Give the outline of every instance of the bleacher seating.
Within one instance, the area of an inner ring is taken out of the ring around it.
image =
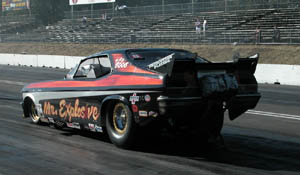
[[[75,40],[81,42],[92,42],[96,41],[97,42],[101,41],[106,42],[114,42],[116,43],[127,42],[131,40],[131,35],[136,32],[143,30],[147,30],[153,25],[160,23],[169,18],[169,16],[159,16],[155,17],[151,16],[152,17],[138,17],[140,18],[132,17],[123,17],[115,18],[112,20],[105,20],[97,18],[89,21],[84,25],[80,19],[75,20],[65,19],[57,24],[53,26],[48,26],[48,32],[53,36],[51,39],[52,41],[56,41],[63,38],[68,42],[69,39],[73,40],[77,38],[81,40]],[[61,37],[64,35],[66,37]],[[71,37],[76,36],[78,37]]]
[[[261,33],[261,41],[259,42],[265,43],[269,43],[273,42],[273,30],[275,26],[280,30],[280,42],[289,43],[294,43],[300,41],[300,13],[299,9],[293,9],[284,9],[274,10],[276,9],[265,10],[265,14],[241,24],[229,30],[223,31],[216,36],[219,38],[225,38],[231,42],[251,43],[255,41],[255,32],[256,28],[259,28]]]
[[[281,42],[300,42],[300,12],[298,8],[291,8],[289,9],[273,9],[253,10],[229,12],[222,12],[190,13],[152,16],[121,16],[115,17],[111,20],[104,20],[99,18],[89,19],[85,25],[81,19],[64,19],[53,25],[39,27],[29,33],[29,36],[36,36],[39,34],[43,36],[41,40],[49,42],[96,43],[121,43],[144,42],[149,42],[170,43],[174,42],[185,43],[251,43],[255,42],[255,30],[258,26],[261,30],[262,42],[268,43],[273,42],[273,29],[276,24],[281,34]],[[202,24],[204,18],[208,21],[208,24],[206,33],[196,34],[194,24],[196,19],[200,19]],[[2,30],[10,31],[8,26],[7,30],[2,23]],[[23,25],[15,23],[18,27]],[[11,24],[10,27],[15,26]]]

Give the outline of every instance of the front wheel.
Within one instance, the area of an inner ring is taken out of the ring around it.
[[[135,134],[136,127],[136,123],[134,122],[134,118],[129,106],[121,102],[120,102],[116,104],[115,104],[108,114],[106,120],[106,126],[107,132],[112,143],[119,147],[126,149],[128,149],[132,146],[135,139],[136,132]]]
[[[32,120],[33,123],[38,124],[40,123],[40,117],[38,113],[35,105],[33,101],[30,101],[30,102],[27,107],[28,107],[28,109],[29,115]]]

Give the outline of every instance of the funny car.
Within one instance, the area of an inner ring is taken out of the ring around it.
[[[254,108],[260,99],[257,82],[254,76],[258,60],[258,54],[245,58],[236,58],[232,61],[224,62],[212,62],[189,51],[178,49],[154,48],[123,49],[103,51],[85,58],[62,79],[32,83],[25,86],[22,90],[22,105],[25,117],[31,118],[33,123],[37,124],[44,122],[60,127],[65,127],[107,133],[112,143],[121,148],[131,148],[138,139],[137,135],[143,127],[157,131],[161,128],[179,131],[193,131],[202,133],[203,139],[214,138],[219,136],[223,125],[224,113],[227,109],[229,117],[232,121],[248,110]],[[157,127],[146,127],[153,125]]]

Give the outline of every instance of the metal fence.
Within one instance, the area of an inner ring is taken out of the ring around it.
[[[175,4],[148,6],[132,7],[128,7],[121,10],[117,10],[117,6],[115,9],[87,10],[83,11],[72,11],[74,12],[69,11],[65,12],[65,18],[70,19],[76,19],[81,18],[85,16],[89,18],[101,18],[105,14],[110,17],[127,16],[139,16],[154,15],[152,16],[161,15],[191,13],[214,12],[218,11],[225,12],[230,12],[247,10],[264,9],[269,9],[292,8],[298,8],[300,4],[300,0],[209,0],[204,2],[190,3]]]
[[[9,16],[0,16],[0,21],[2,24],[8,22],[13,22],[28,21],[34,21],[36,20],[36,16],[34,15],[11,15]]]
[[[74,34],[76,33],[61,34],[0,34],[0,42],[34,42],[75,43],[108,44],[133,43],[146,43],[169,44],[175,43],[178,44],[300,44],[300,30],[294,29],[292,30],[281,30],[281,37],[278,39],[273,38],[273,30],[265,30],[261,31],[261,37],[259,38],[256,37],[255,30],[244,30],[241,37],[241,33],[237,34],[237,30],[227,30],[221,31],[217,34],[213,31],[208,31],[205,33],[197,34],[194,32],[137,32],[122,36],[123,37],[107,37],[101,34]]]

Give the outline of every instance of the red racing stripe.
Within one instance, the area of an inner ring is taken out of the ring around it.
[[[131,86],[140,85],[162,85],[164,80],[160,79],[142,76],[130,75],[110,75],[110,76],[100,79],[88,81],[80,81],[76,80],[72,81],[52,81],[36,83],[29,84],[26,88],[51,88],[72,87],[96,87],[115,86],[128,86],[133,85]]]

